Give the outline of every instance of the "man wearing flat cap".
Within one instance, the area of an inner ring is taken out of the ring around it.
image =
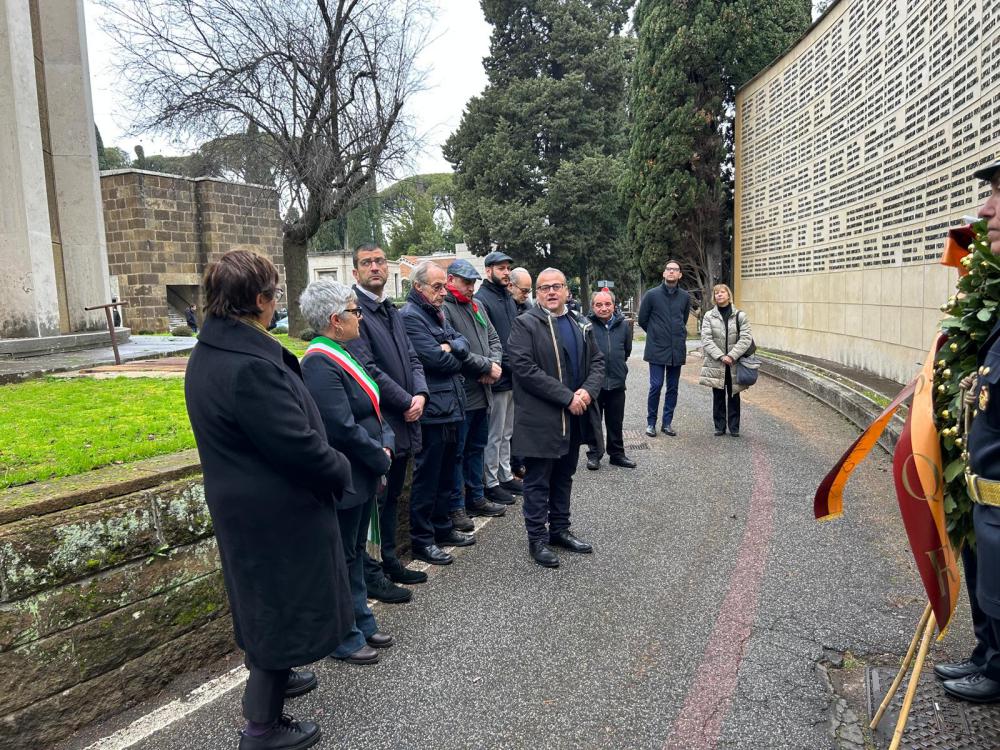
[[[973,416],[967,438],[968,462],[966,476],[970,496],[974,501],[973,515],[976,543],[974,555],[962,552],[977,644],[969,660],[956,664],[939,664],[934,669],[946,692],[960,699],[980,703],[1000,701],[1000,321],[997,321],[990,334],[979,349],[977,374],[971,389]],[[1000,162],[995,162],[975,172],[973,176],[990,184],[990,193],[977,215],[987,221],[987,235],[993,255],[1000,255]]]
[[[482,278],[468,260],[458,259],[450,264],[447,270],[447,289],[443,309],[448,323],[469,342],[469,354],[462,364],[466,402],[465,418],[458,429],[454,467],[454,481],[448,515],[458,531],[472,531],[475,527],[469,516],[504,516],[507,507],[489,501],[484,496],[483,474],[484,451],[487,443],[490,409],[493,398],[491,387],[500,378],[502,350],[497,332],[484,310],[473,298],[475,283]]]
[[[523,484],[512,473],[510,446],[514,420],[513,387],[508,348],[508,341],[513,323],[519,314],[516,303],[509,290],[512,257],[500,251],[493,251],[484,258],[486,277],[475,297],[485,309],[497,331],[503,351],[501,378],[492,386],[493,404],[490,416],[488,441],[485,453],[485,490],[487,498],[498,503],[513,504],[515,495],[523,494]]]

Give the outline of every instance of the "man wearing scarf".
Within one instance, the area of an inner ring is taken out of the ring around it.
[[[449,512],[452,523],[459,531],[472,531],[474,526],[469,516],[503,516],[507,510],[504,506],[487,500],[484,494],[484,456],[489,437],[490,413],[493,402],[492,386],[500,378],[503,349],[497,332],[483,307],[473,299],[474,283],[482,277],[468,261],[460,258],[448,266],[447,289],[443,308],[447,320],[469,343],[470,353],[463,363],[464,386],[466,401],[465,419],[458,432],[454,473],[454,483]]]

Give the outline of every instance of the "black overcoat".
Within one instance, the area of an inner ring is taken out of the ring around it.
[[[570,385],[571,376],[567,351],[558,340],[553,316],[539,306],[533,306],[515,320],[508,343],[513,371],[514,424],[511,446],[511,454],[524,457],[558,458],[567,453],[570,447],[570,420],[573,416],[567,409],[573,398],[574,390]],[[584,425],[588,434],[602,436],[601,414],[597,401],[604,379],[604,359],[594,336],[593,327],[583,318],[570,313],[578,323],[574,328],[580,350],[584,351],[582,387],[591,395],[592,403],[584,414]]]
[[[208,316],[202,326],[198,342],[188,362],[185,380],[186,402],[203,469],[205,493],[214,527],[233,619],[236,642],[256,667],[275,670],[308,664],[331,654],[355,622],[334,501],[351,486],[348,458],[328,445],[319,411],[303,383],[296,358],[269,335],[243,322]]]
[[[441,424],[462,421],[465,416],[465,394],[463,377],[461,371],[470,351],[468,342],[446,321],[443,311],[431,305],[416,288],[410,290],[406,303],[400,312],[413,347],[423,366],[429,393],[429,398],[420,420],[421,424]],[[442,351],[441,346],[444,342],[449,344],[451,352]]]
[[[972,421],[968,437],[969,468],[972,473],[989,480],[1000,481],[1000,321],[980,348],[978,356],[979,371],[977,389],[978,412]],[[977,598],[979,605],[991,618],[1000,619],[1000,553],[1000,508],[983,504],[975,504],[973,510],[974,527],[976,538],[976,554],[978,559]]]
[[[671,292],[664,282],[656,287],[647,291],[641,301],[638,317],[638,324],[646,333],[646,339],[643,359],[650,363],[671,366],[680,366],[686,362],[687,321],[690,313],[690,294],[678,286]]]
[[[384,448],[393,449],[393,434],[391,428],[380,420],[372,400],[357,381],[337,362],[320,352],[306,354],[301,363],[303,380],[320,410],[330,445],[344,453],[351,463],[353,489],[344,492],[337,504],[338,509],[349,509],[363,504],[375,497],[380,477],[388,472],[391,461]]]
[[[411,344],[399,311],[389,299],[380,304],[355,285],[358,304],[363,310],[359,337],[345,344],[345,348],[360,362],[380,386],[382,414],[395,434],[395,453],[417,454],[421,448],[421,433],[418,421],[407,423],[402,416],[409,408],[414,395],[429,395],[423,367]]]
[[[485,309],[498,334],[503,351],[501,377],[492,387],[493,392],[510,391],[513,386],[508,345],[509,337],[514,321],[519,314],[517,304],[507,288],[495,283],[489,279],[484,279],[474,296],[476,300],[480,302]]]

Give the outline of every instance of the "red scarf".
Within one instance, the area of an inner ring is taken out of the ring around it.
[[[471,298],[466,297],[453,286],[449,284],[447,287],[448,290],[460,304],[467,304],[471,305],[474,319],[485,329],[488,328],[487,323],[485,318],[479,310],[477,303]]]

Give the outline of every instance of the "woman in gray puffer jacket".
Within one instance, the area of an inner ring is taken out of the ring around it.
[[[731,436],[738,436],[740,427],[740,401],[739,392],[745,388],[734,381],[733,374],[736,361],[745,354],[752,342],[752,332],[746,313],[733,307],[731,290],[724,283],[713,286],[713,296],[716,306],[704,315],[701,328],[704,361],[699,383],[713,388],[713,418],[716,436],[725,435],[727,424]]]

